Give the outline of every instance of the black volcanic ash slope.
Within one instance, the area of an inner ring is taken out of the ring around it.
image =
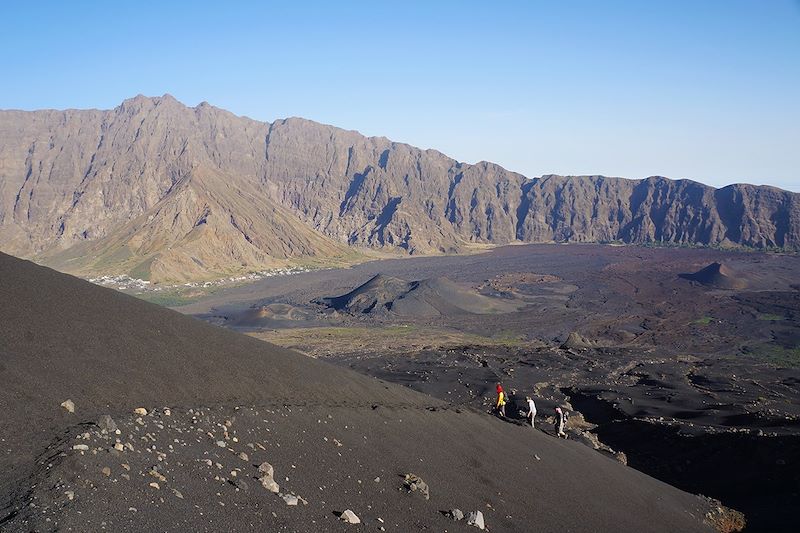
[[[452,411],[435,399],[239,335],[21,260],[0,254],[0,441],[0,488],[3,499],[0,530],[221,531],[323,531],[349,528],[334,514],[351,508],[370,530],[465,529],[464,523],[454,524],[439,511],[454,508],[483,511],[491,531],[711,531],[703,521],[705,502],[574,443],[557,440],[541,432],[501,422],[481,413]],[[306,503],[292,507],[253,478],[261,461],[272,463],[283,494],[301,496]],[[419,474],[430,485],[430,500],[402,491],[401,473]],[[119,450],[114,448],[115,434],[102,434],[96,424],[102,414],[110,414],[119,425]],[[77,405],[71,415],[58,405],[69,397]],[[148,408],[147,416],[133,415],[135,407]]]

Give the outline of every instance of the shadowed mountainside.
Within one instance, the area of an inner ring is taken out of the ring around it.
[[[442,154],[297,118],[265,123],[237,116],[204,103],[190,109],[168,95],[155,98],[136,96],[112,110],[0,111],[0,248],[75,273],[127,273],[156,281],[190,279],[270,267],[290,261],[326,260],[348,254],[347,245],[389,249],[414,254],[456,252],[471,243],[488,244],[561,241],[690,244],[796,249],[800,247],[800,195],[770,187],[732,185],[719,190],[688,180],[674,181],[660,177],[635,180],[597,176],[527,178],[491,163],[463,164]]]

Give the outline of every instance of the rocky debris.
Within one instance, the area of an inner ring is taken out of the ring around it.
[[[157,479],[162,482],[166,482],[167,480],[165,476],[160,473],[155,469],[152,469],[147,473],[151,476]]]
[[[134,413],[140,416],[146,416],[148,413],[147,409],[146,409],[142,407],[139,407],[134,409]]]
[[[258,468],[258,472],[263,475],[259,479],[263,487],[271,492],[278,494],[280,489],[278,483],[274,479],[274,470],[271,464],[267,462],[262,462]]]
[[[271,477],[266,476],[262,476],[259,480],[264,488],[276,494],[278,494],[280,490],[278,483]]]
[[[72,446],[73,450],[83,451],[87,451],[89,450],[89,446],[85,444],[76,444]]]
[[[109,477],[110,477],[111,473],[111,471],[110,467],[106,467],[103,467],[101,471],[104,476]]]
[[[271,478],[274,476],[274,470],[271,464],[267,462],[263,462],[259,465],[258,470],[258,472],[262,474]]]
[[[297,506],[299,501],[298,497],[296,495],[290,494],[285,494],[281,495],[281,497],[285,502],[287,506]]]
[[[484,518],[482,512],[478,510],[479,511],[474,511],[470,512],[467,518],[467,524],[475,527],[483,531],[485,528]]]
[[[465,517],[464,513],[459,509],[456,508],[448,511],[444,514],[453,520],[458,521],[463,520]]]
[[[97,424],[100,429],[109,433],[113,433],[117,431],[118,427],[114,420],[113,420],[111,416],[106,414],[101,416],[98,421]]]
[[[705,515],[705,520],[712,525],[717,532],[722,533],[737,533],[743,531],[747,525],[744,514],[740,512],[722,505],[720,501],[712,498],[706,498],[710,508]]]
[[[63,402],[59,405],[63,408],[68,412],[70,413],[74,413],[75,411],[75,405],[73,401],[69,399],[68,399]]]
[[[428,485],[418,476],[412,473],[409,473],[404,475],[404,485],[408,492],[412,492],[419,491],[425,498],[427,501],[430,497]]]
[[[349,508],[340,514],[340,519],[345,522],[351,524],[360,524],[361,522],[360,518],[352,511]]]
[[[121,442],[116,442],[114,445],[114,449],[121,452],[124,451],[125,447],[124,446]]]
[[[249,455],[244,452],[240,452],[237,456],[242,460],[246,462],[249,461]]]

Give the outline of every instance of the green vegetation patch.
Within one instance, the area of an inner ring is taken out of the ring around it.
[[[780,321],[785,319],[785,317],[781,315],[773,314],[759,314],[757,318],[761,321]]]
[[[502,332],[495,336],[485,336],[443,328],[422,327],[417,325],[396,324],[380,327],[321,327],[293,328],[254,332],[249,335],[286,347],[296,349],[312,355],[325,355],[333,353],[374,353],[377,347],[386,352],[400,352],[411,353],[426,349],[448,349],[467,345],[486,347],[522,347],[526,345],[525,341],[518,336],[508,332]]]
[[[703,325],[707,325],[714,321],[715,319],[714,317],[708,316],[704,316],[694,321],[693,320],[692,324]]]
[[[751,347],[747,349],[746,357],[747,357],[779,367],[784,368],[800,368],[800,346],[788,348],[772,344],[764,344],[757,346]]]

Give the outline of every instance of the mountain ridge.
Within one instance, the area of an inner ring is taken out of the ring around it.
[[[444,154],[295,117],[264,123],[203,103],[191,109],[169,95],[151,98],[139,95],[110,110],[0,111],[0,250],[79,274],[138,273],[154,281],[199,279],[302,261],[323,262],[353,254],[353,248],[371,248],[407,254],[457,253],[472,245],[499,245],[520,242],[608,242],[710,245],[800,250],[800,195],[773,187],[738,184],[716,189],[691,180],[654,177],[637,180],[599,176],[543,176],[531,179],[490,162],[462,163]],[[179,218],[209,209],[208,230],[217,237],[218,256],[196,242],[197,232],[184,220],[178,225],[162,216],[166,208]],[[114,258],[111,248],[127,247],[126,257],[103,262],[74,258],[94,242],[92,253]],[[193,195],[172,194],[185,180],[202,182]],[[140,217],[151,220],[132,233],[122,230]],[[251,232],[237,230],[236,219],[251,221]],[[162,242],[168,233],[170,244],[157,249],[140,244]],[[214,207],[203,202],[211,189],[215,195]]]

